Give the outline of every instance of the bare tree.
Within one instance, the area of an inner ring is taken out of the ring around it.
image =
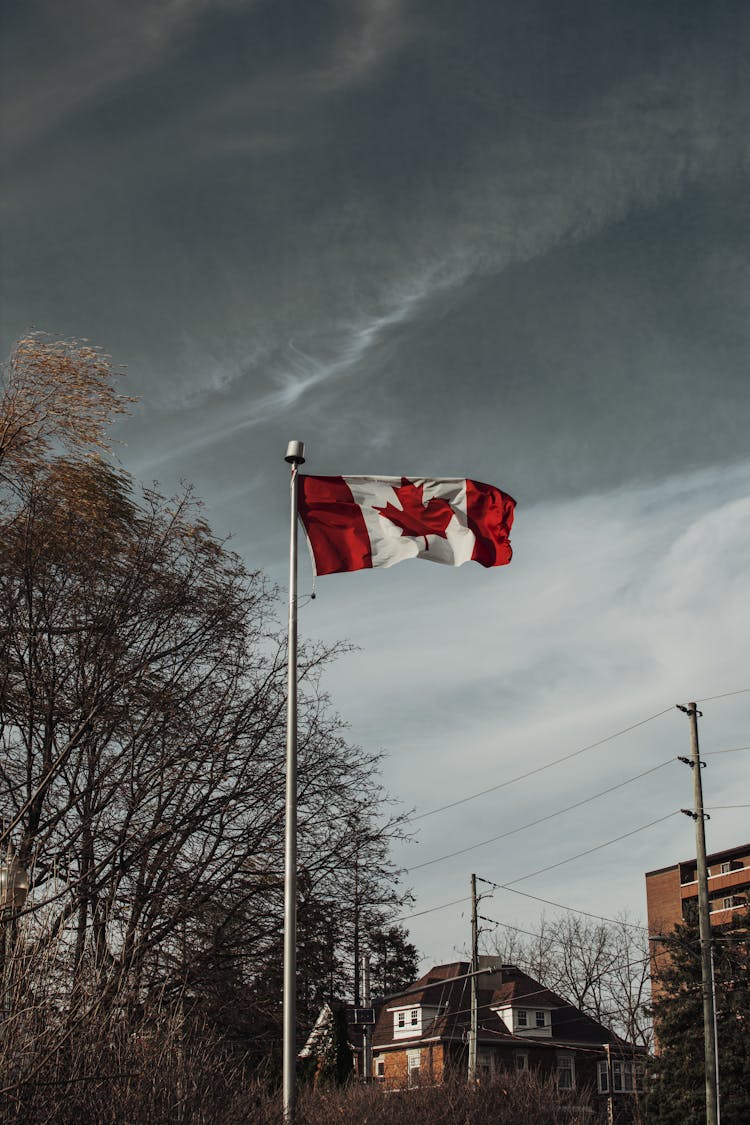
[[[633,1044],[650,1047],[653,1036],[648,1008],[650,1001],[649,952],[646,930],[624,918],[610,922],[597,921],[565,912],[552,918],[542,915],[532,935],[515,928],[501,929],[493,936],[493,952],[506,962],[516,964],[549,988]]]
[[[127,474],[102,459],[108,421],[127,405],[112,389],[110,360],[87,345],[54,343],[35,337],[21,343],[9,363],[6,395],[0,402],[0,632],[0,806],[3,846],[11,842],[32,873],[32,894],[18,926],[18,954],[35,966],[17,1003],[44,1009],[50,1051],[57,1056],[82,1020],[139,1020],[161,1004],[193,1009],[219,1027],[229,1023],[266,1053],[278,1027],[283,831],[285,675],[285,637],[274,620],[275,591],[213,535],[189,489],[172,499],[136,485]],[[341,905],[342,883],[349,877],[354,840],[369,881],[359,909],[376,905],[383,920],[401,903],[386,847],[399,822],[383,814],[376,759],[349,745],[319,681],[335,649],[309,646],[300,653],[299,772],[299,845],[301,862],[320,902]],[[340,959],[351,934],[341,925],[330,938]]]

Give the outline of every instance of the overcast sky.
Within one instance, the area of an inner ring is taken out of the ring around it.
[[[741,0],[460,0],[28,0],[5,8],[1,40],[2,150],[0,339],[3,355],[29,327],[91,338],[129,368],[128,391],[141,397],[134,416],[120,428],[122,461],[138,478],[172,488],[188,477],[206,501],[208,518],[248,561],[283,584],[287,567],[287,440],[306,441],[309,472],[472,477],[498,485],[516,497],[515,559],[508,568],[451,570],[410,561],[391,570],[325,577],[300,612],[303,637],[348,638],[360,649],[333,668],[327,685],[360,746],[385,751],[384,782],[402,807],[423,813],[512,779],[681,703],[749,688],[750,346],[750,8]],[[398,852],[421,910],[467,896],[471,871],[498,882],[513,881],[642,827],[623,841],[518,882],[518,890],[602,914],[645,912],[643,872],[694,855],[690,772],[670,758],[689,749],[687,719],[673,711],[551,769],[414,822],[415,842]],[[749,809],[715,806],[750,804],[750,752],[708,756],[704,775],[710,851],[750,840]],[[705,702],[701,731],[706,752],[750,746],[749,692]],[[426,961],[449,959],[469,941],[466,906],[458,904],[408,922]],[[532,927],[542,905],[506,890],[482,906],[489,917]],[[585,805],[452,859],[429,862],[551,814],[660,765],[659,769]],[[310,590],[310,566],[302,559],[300,590]]]

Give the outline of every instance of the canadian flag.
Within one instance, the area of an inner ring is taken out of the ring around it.
[[[486,567],[509,564],[512,554],[509,538],[516,501],[496,487],[467,479],[431,479],[414,477],[316,476],[299,474],[298,510],[308,541],[316,575],[390,566],[407,558],[421,558],[455,567],[473,559]]]

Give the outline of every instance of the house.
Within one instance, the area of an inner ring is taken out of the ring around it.
[[[494,958],[480,957],[478,983],[477,1077],[480,1081],[508,1070],[523,1071],[537,1069],[556,1076],[560,1089],[573,1090],[588,1087],[601,1099],[612,1098],[614,1120],[628,1120],[644,1072],[644,1051],[627,1043],[513,965],[502,965]],[[439,1083],[450,1073],[467,1073],[471,980],[470,964],[464,960],[434,967],[403,993],[389,998],[380,1011],[373,1035],[374,1077],[388,1087],[403,1088],[424,1081]]]

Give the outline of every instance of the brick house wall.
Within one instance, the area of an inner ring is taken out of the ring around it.
[[[389,1088],[405,1088],[408,1084],[408,1051],[420,1050],[420,1081],[438,1083],[443,1080],[445,1073],[445,1048],[441,1043],[427,1044],[416,1043],[397,1049],[376,1052],[384,1064],[383,1083]]]

